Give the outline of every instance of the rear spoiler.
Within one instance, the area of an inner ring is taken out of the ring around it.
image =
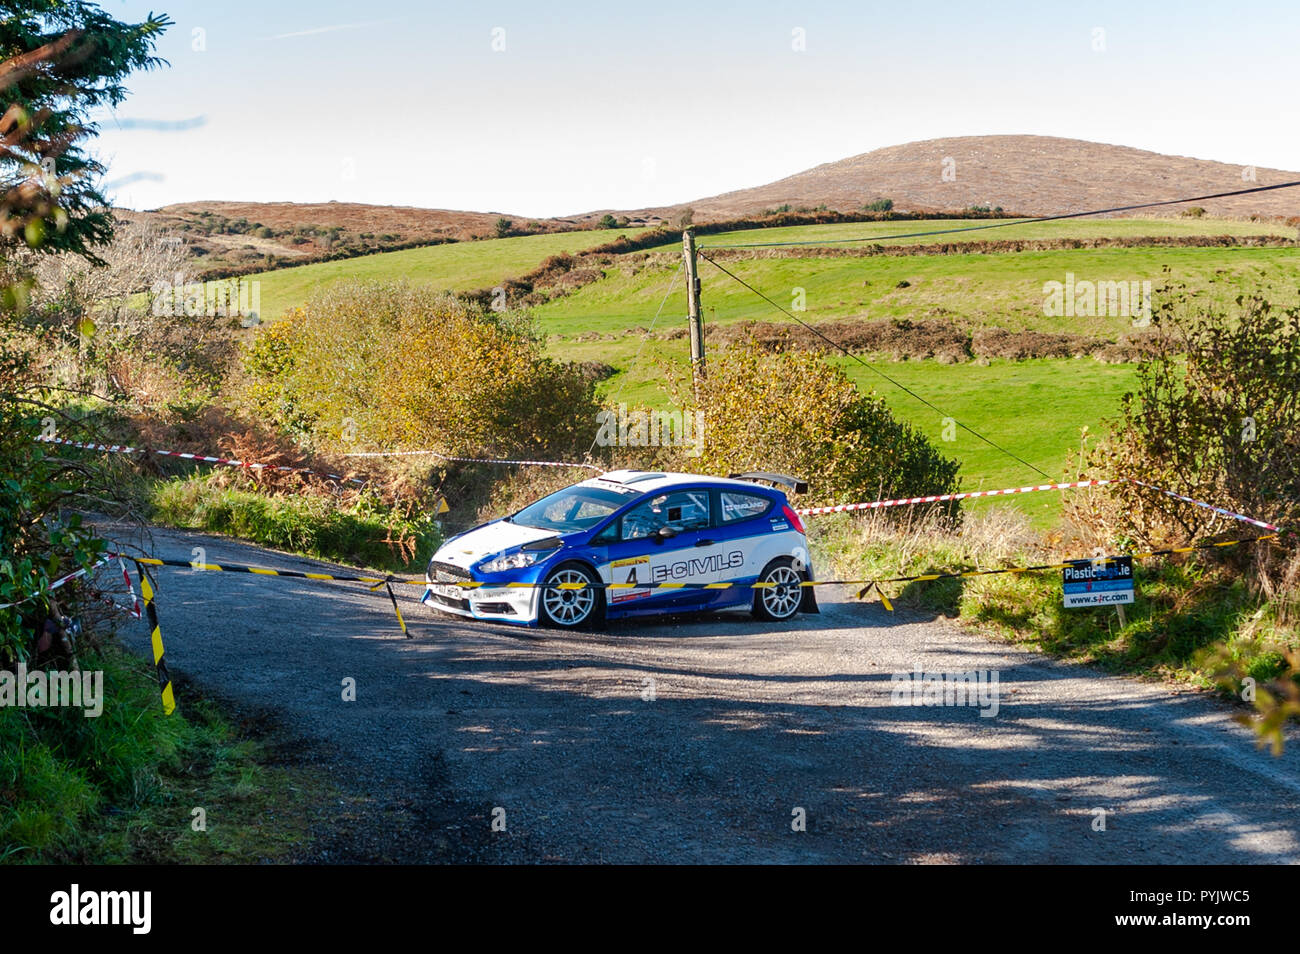
[[[772,483],[786,488],[796,494],[805,494],[808,490],[808,485],[806,481],[789,475],[769,472],[745,472],[728,474],[729,479],[735,479],[751,481],[762,481]]]

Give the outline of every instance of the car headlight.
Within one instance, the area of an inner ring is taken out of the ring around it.
[[[478,570],[487,573],[495,573],[528,567],[551,555],[551,551],[530,551],[518,550],[513,552],[502,554],[480,564]]]

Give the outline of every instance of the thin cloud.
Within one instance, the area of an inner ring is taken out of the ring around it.
[[[142,171],[129,174],[121,178],[105,183],[102,187],[105,191],[115,189],[138,182],[164,182],[166,177],[158,172]]]
[[[118,128],[124,130],[181,131],[202,127],[207,123],[206,116],[202,115],[188,119],[178,120],[136,119],[129,118],[116,119],[115,122]]]
[[[330,25],[275,35],[268,38],[272,40],[276,40],[314,35],[345,30],[358,29],[394,22],[390,19],[343,24]]]

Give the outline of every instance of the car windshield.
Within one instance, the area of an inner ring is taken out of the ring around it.
[[[513,516],[512,522],[526,526],[560,532],[572,532],[588,529],[607,517],[636,496],[635,492],[625,492],[593,486],[575,485],[552,494],[526,507]]]

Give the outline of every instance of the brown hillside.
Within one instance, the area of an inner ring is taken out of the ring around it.
[[[873,199],[890,198],[896,211],[957,211],[973,206],[1001,207],[1010,214],[1045,215],[1165,200],[1300,179],[1300,173],[1257,167],[1254,182],[1244,179],[1241,166],[1072,139],[1036,136],[982,136],[939,139],[892,146],[810,169],[769,184],[669,206],[628,211],[601,210],[538,221],[517,215],[342,203],[265,203],[210,201],[180,203],[149,212],[119,212],[122,219],[148,219],[186,239],[201,273],[219,274],[263,269],[447,241],[460,241],[491,236],[500,217],[511,219],[516,233],[592,229],[606,212],[633,225],[677,222],[689,207],[696,223],[734,219],[789,205],[795,211],[824,207],[841,212],[854,212]],[[1213,216],[1283,218],[1300,216],[1300,188],[1199,203]],[[955,180],[943,181],[944,160],[951,157]],[[1176,214],[1186,206],[1171,206],[1141,215]]]
[[[1200,195],[1300,179],[1300,173],[1257,167],[1254,182],[1244,181],[1242,166],[1065,138],[1011,135],[944,138],[888,147],[816,167],[769,184],[666,207],[624,214],[671,218],[687,207],[693,208],[697,222],[749,214],[786,204],[850,211],[875,198],[892,198],[898,210],[947,210],[986,205],[1028,215],[1046,215]],[[1300,187],[1294,189],[1201,203],[1210,215],[1288,217],[1300,215]],[[944,158],[953,158],[956,181],[942,180]],[[1176,214],[1181,206],[1171,206],[1165,214]]]
[[[202,275],[230,274],[450,241],[463,241],[494,236],[498,219],[509,218],[513,235],[595,228],[600,215],[567,218],[533,219],[515,215],[334,202],[318,203],[265,203],[226,201],[199,201],[176,204],[145,212],[119,210],[116,216],[125,221],[147,221],[184,239]]]
[[[185,219],[208,211],[233,220],[244,217],[275,229],[290,228],[305,224],[356,231],[400,232],[411,234],[448,234],[462,238],[489,231],[499,216],[495,214],[393,206],[377,206],[343,202],[301,203],[286,202],[268,203],[223,201],[197,201],[170,205],[157,210],[157,214]]]

